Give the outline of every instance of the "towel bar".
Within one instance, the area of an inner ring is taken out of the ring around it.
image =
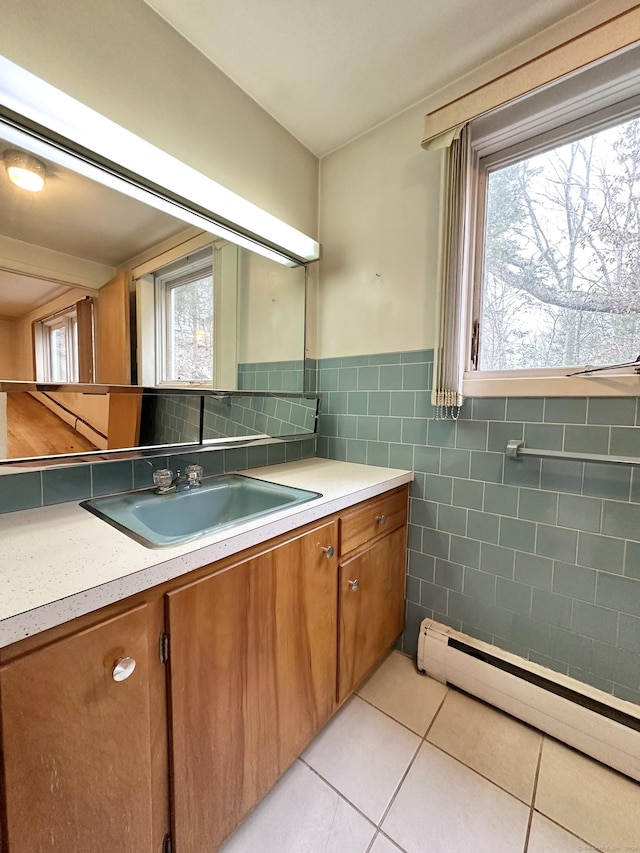
[[[635,466],[640,465],[640,458],[634,457],[613,456],[601,454],[578,453],[567,451],[561,451],[526,448],[523,441],[516,440],[508,440],[506,447],[506,456],[511,459],[521,459],[526,456],[537,457],[551,458],[589,462],[604,463],[614,463]]]

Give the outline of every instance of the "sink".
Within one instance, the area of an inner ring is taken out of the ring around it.
[[[160,496],[152,490],[95,498],[80,502],[82,507],[147,547],[154,548],[170,547],[188,542],[210,533],[278,510],[307,502],[321,496],[320,493],[295,488],[236,474],[228,474],[205,479],[200,487]]]

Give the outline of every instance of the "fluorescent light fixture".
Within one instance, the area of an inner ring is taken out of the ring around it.
[[[126,172],[142,179],[138,181],[108,172],[94,163],[65,151],[54,154],[55,149],[25,134],[31,151],[101,182],[185,221],[280,262],[292,265],[318,260],[321,246],[315,240],[89,108],[6,59],[0,56],[0,105],[70,141],[103,159],[119,165]],[[145,183],[164,188],[167,192],[145,190]]]
[[[27,152],[14,149],[6,149],[3,154],[3,160],[10,180],[19,187],[30,192],[38,192],[43,189],[46,177],[46,168],[42,162]]]
[[[13,144],[28,147],[30,151],[68,169],[171,216],[214,235],[221,237],[284,265],[293,267],[298,266],[300,262],[278,251],[223,226],[200,214],[146,189],[73,154],[52,146],[48,142],[34,138],[26,131],[19,129],[0,120],[0,132],[3,138]]]

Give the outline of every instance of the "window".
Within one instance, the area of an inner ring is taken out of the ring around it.
[[[186,382],[204,383],[212,381],[214,374],[214,293],[212,260],[210,249],[205,257],[194,261],[186,259],[169,271],[156,276],[156,299],[161,358],[160,369],[160,381],[174,383]]]
[[[636,118],[508,164],[488,167],[486,185],[486,216],[480,320],[479,370],[523,369],[608,364],[631,361],[640,350],[640,119]]]
[[[146,387],[169,385],[173,387],[198,385],[220,388],[237,388],[237,305],[238,249],[235,244],[222,241],[210,242],[210,235],[202,233],[180,242],[132,269],[131,273],[135,284],[136,316],[136,357],[138,381]]]
[[[77,314],[75,306],[66,312],[40,321],[41,339],[43,356],[39,379],[46,382],[78,382],[78,331]]]
[[[566,376],[586,368],[634,362],[640,352],[640,105],[637,79],[633,81],[633,95],[615,103],[616,94],[629,95],[630,82],[602,82],[602,69],[593,88],[586,72],[523,103],[502,110],[502,115],[482,117],[471,123],[474,175],[471,194],[476,200],[468,232],[477,234],[469,255],[473,258],[473,299],[474,351],[469,355],[471,371],[465,375],[465,393],[472,394],[482,388],[481,380]],[[494,393],[519,392],[512,382],[509,390],[494,385]],[[581,394],[591,393],[582,381]],[[558,393],[574,393],[565,386]]]

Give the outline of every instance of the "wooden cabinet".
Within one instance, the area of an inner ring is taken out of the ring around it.
[[[337,522],[333,521],[247,560],[168,594],[174,823],[176,852],[185,853],[216,849],[301,752],[335,710],[337,603]]]
[[[153,815],[154,783],[150,701],[148,612],[144,604],[90,628],[78,632],[0,667],[0,720],[2,736],[5,817],[4,840],[8,853],[41,853],[55,851],[70,853],[116,850],[120,853],[136,853],[161,850],[163,829],[155,830]],[[114,681],[114,667],[124,658],[135,659],[135,670],[123,681]]]
[[[402,632],[404,620],[407,512],[407,490],[403,488],[375,501],[371,501],[340,518],[340,538],[339,599],[340,603],[338,644],[339,658],[337,698],[340,703],[350,694]]]
[[[114,850],[120,853],[160,853],[170,832],[174,853],[214,852],[277,780],[396,639],[403,627],[407,486],[338,513],[105,608],[0,650],[0,853],[73,853]],[[135,671],[123,681],[114,680],[114,665],[127,656],[136,659]],[[168,658],[160,652],[168,636]]]

